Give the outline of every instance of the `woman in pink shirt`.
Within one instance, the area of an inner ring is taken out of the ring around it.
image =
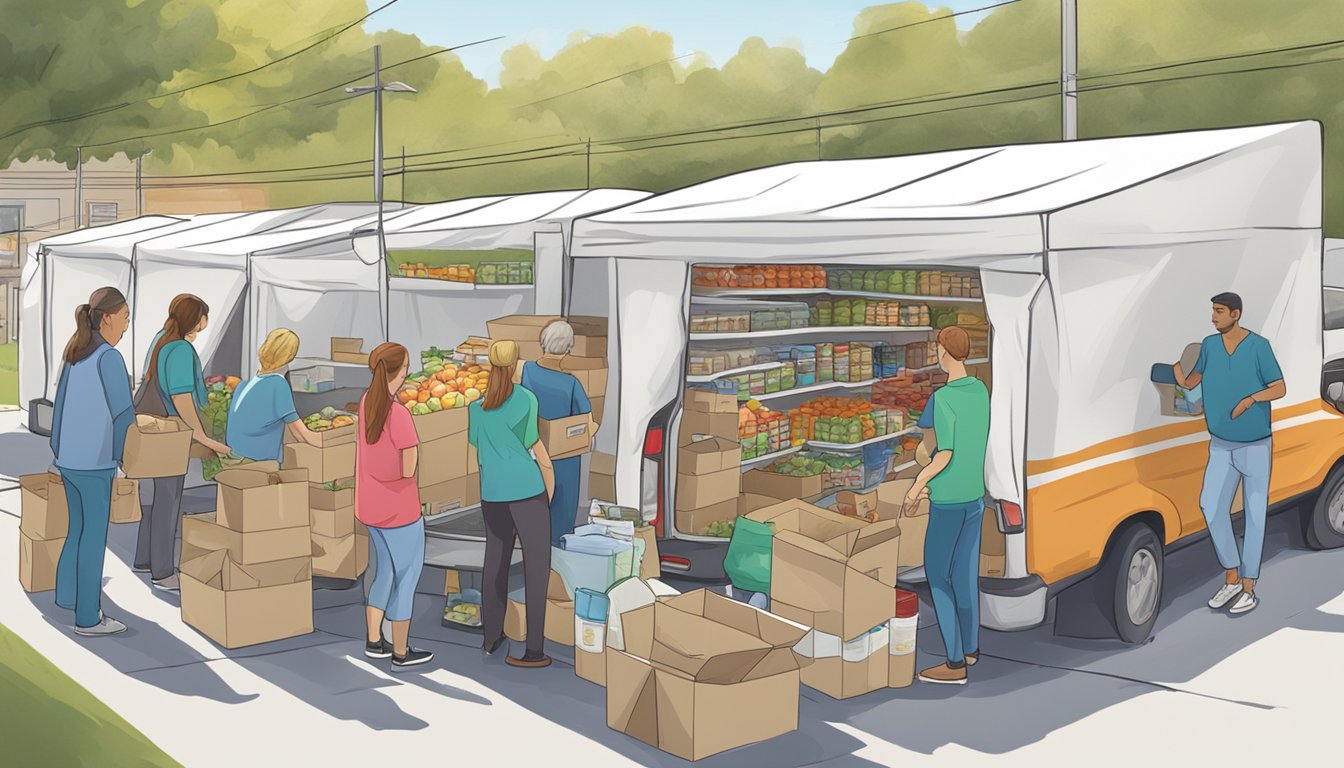
[[[356,517],[368,528],[376,571],[368,594],[366,657],[378,659],[391,658],[393,670],[428,663],[434,654],[409,646],[409,630],[414,594],[424,564],[425,536],[416,476],[419,440],[409,411],[395,403],[395,395],[408,375],[409,357],[407,350],[398,344],[386,343],[377,347],[369,357],[373,380],[360,402],[356,462]],[[381,632],[383,618],[391,622],[393,639],[390,644]]]

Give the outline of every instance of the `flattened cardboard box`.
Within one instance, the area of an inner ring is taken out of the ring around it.
[[[367,570],[369,542],[369,538],[355,533],[340,537],[329,537],[316,534],[312,535],[312,571],[316,575],[345,579],[356,579]]]
[[[177,477],[187,473],[192,443],[192,432],[181,421],[173,419],[162,419],[142,414],[136,416],[136,422],[128,429],[123,454],[122,472],[129,478]]]
[[[420,488],[426,488],[465,477],[468,473],[468,445],[465,432],[446,437],[420,443],[416,473],[417,483]]]
[[[284,445],[284,460],[281,466],[285,469],[307,469],[309,482],[326,483],[348,478],[354,475],[356,446],[353,442],[345,445],[323,448],[318,448],[301,443]]]
[[[19,579],[24,591],[31,593],[43,592],[54,590],[57,566],[64,543],[64,538],[48,540],[34,540],[21,532],[19,536],[20,543],[19,566]]]
[[[215,551],[225,550],[232,561],[243,566],[302,557],[311,557],[310,528],[306,523],[300,527],[245,533],[234,531],[217,524],[215,513],[184,516],[182,523],[182,544],[181,561],[187,561]]]
[[[20,476],[19,480],[21,489],[21,514],[20,531],[32,541],[64,540],[68,532],[69,516],[67,499],[64,485],[59,475],[52,472]]]
[[[622,614],[624,650],[606,649],[608,726],[685,760],[697,760],[734,748],[766,740],[796,730],[798,721],[798,661],[790,649],[808,632],[805,628],[740,603],[751,615],[724,604],[728,599],[693,592]]]
[[[219,524],[234,531],[247,533],[305,526],[309,525],[309,487],[307,470],[298,469],[284,470],[269,473],[238,469],[220,471],[215,479],[217,486],[217,500],[216,519]]]
[[[694,510],[736,499],[740,493],[741,473],[735,468],[712,473],[699,475],[677,474],[676,510]]]
[[[894,596],[901,530],[895,520],[870,523],[825,510],[800,506],[793,510],[771,518],[776,528],[771,565],[771,598],[816,614],[815,630],[849,640],[894,617]]]

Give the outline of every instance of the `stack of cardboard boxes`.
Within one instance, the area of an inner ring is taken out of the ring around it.
[[[309,516],[313,575],[349,580],[357,579],[367,567],[368,551],[367,531],[354,517],[354,450],[359,427],[357,423],[316,433],[317,447],[301,443],[286,432],[286,466],[307,469],[309,480]],[[345,471],[348,466],[348,473],[339,478],[322,479]]]
[[[413,417],[413,421],[420,441],[417,475],[421,499],[428,515],[435,515],[480,504],[480,485],[479,468],[474,449],[468,443],[469,414],[467,408],[453,408]]]
[[[55,588],[56,569],[68,530],[69,515],[65,489],[59,475],[44,473],[20,477],[21,495],[21,519],[20,528],[19,579],[24,590],[31,593],[49,591]]]
[[[565,317],[548,315],[512,315],[489,321],[487,327],[491,341],[512,340],[519,345],[521,361],[538,361],[542,358],[541,335],[546,326],[556,320],[566,320],[575,331],[575,343],[569,355],[559,360],[559,370],[569,372],[577,378],[592,406],[594,420],[601,424],[605,409],[605,398],[609,373],[607,359],[607,318],[580,316]],[[515,377],[521,377],[522,366],[520,361]]]
[[[574,600],[559,573],[553,570],[550,574],[546,598],[547,602],[544,625],[544,635],[547,640],[566,646],[573,646],[575,641],[574,626]],[[520,589],[507,596],[504,630],[506,637],[517,642],[525,642],[527,623],[525,591]]]
[[[889,622],[895,615],[897,601],[896,576],[901,534],[897,520],[872,523],[793,500],[752,512],[748,517],[761,523],[772,523],[775,529],[770,576],[771,613],[811,628],[799,651],[811,661],[802,670],[802,683],[835,698],[846,699],[888,687],[902,687],[909,682],[891,679],[889,665]]]
[[[313,632],[312,564],[308,474],[302,470],[259,471],[252,469],[232,469],[218,474],[217,509],[214,513],[188,516],[183,520],[180,575],[182,620],[225,648],[237,648]]]
[[[741,446],[738,440],[738,409],[735,397],[704,390],[692,389],[686,391],[678,441],[676,508],[676,528],[681,531],[701,535],[713,523],[734,520],[739,512],[739,496],[742,489]]]

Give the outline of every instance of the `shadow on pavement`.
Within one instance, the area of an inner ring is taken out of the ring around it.
[[[0,476],[17,478],[23,475],[45,472],[51,465],[53,458],[48,438],[28,432],[26,428],[21,427],[12,431],[0,433]]]

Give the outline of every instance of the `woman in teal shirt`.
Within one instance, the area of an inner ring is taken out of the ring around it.
[[[503,627],[508,587],[508,573],[515,534],[521,542],[523,553],[526,613],[526,651],[523,657],[506,659],[513,666],[539,668],[551,664],[544,652],[544,630],[547,589],[551,565],[549,501],[554,492],[554,474],[551,461],[538,435],[538,403],[532,392],[512,382],[520,351],[514,341],[497,341],[490,347],[489,358],[491,368],[485,397],[469,405],[468,442],[476,448],[480,470],[483,514],[486,528],[486,548],[483,573],[482,606],[486,655],[493,655],[504,643]]]
[[[146,361],[144,381],[136,399],[137,411],[179,417],[192,432],[194,440],[222,456],[230,455],[229,447],[210,438],[203,428],[199,412],[206,404],[207,398],[200,360],[192,344],[198,334],[207,328],[209,308],[200,298],[186,293],[173,298],[163,329],[156,337]],[[153,501],[140,520],[134,567],[137,571],[150,573],[153,586],[166,591],[178,591],[178,577],[175,559],[175,549],[185,476],[153,479]]]

